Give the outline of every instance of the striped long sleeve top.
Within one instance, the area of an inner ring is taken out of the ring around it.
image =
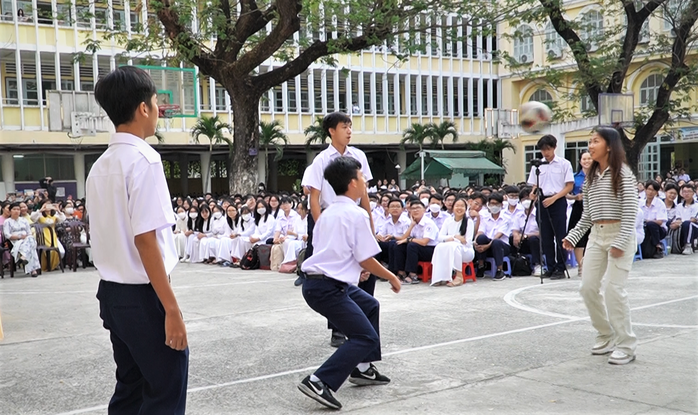
[[[596,173],[596,179],[592,184],[586,179],[583,188],[583,214],[576,226],[569,233],[566,238],[572,245],[576,245],[585,233],[590,229],[594,222],[602,220],[620,220],[621,224],[619,232],[611,246],[624,251],[628,249],[635,251],[636,247],[629,245],[635,230],[635,222],[638,210],[638,200],[635,177],[628,165],[624,164],[621,169],[621,185],[617,196],[613,193],[611,167]]]

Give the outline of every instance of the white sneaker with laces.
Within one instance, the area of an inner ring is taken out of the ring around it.
[[[592,348],[592,355],[604,355],[614,351],[615,347],[613,340],[607,340],[609,341],[601,342],[597,342]]]
[[[615,350],[608,359],[608,363],[618,365],[624,365],[629,363],[635,360],[635,355],[630,355],[623,352],[619,350]]]
[[[541,265],[535,265],[534,267],[533,274],[531,275],[536,276],[541,276],[542,274],[542,269]]]
[[[690,244],[686,244],[686,245],[682,253],[684,255],[689,255],[693,254],[693,250]]]

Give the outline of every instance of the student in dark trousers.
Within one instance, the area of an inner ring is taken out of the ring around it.
[[[86,199],[89,206],[92,256],[101,279],[97,294],[103,326],[109,331],[116,365],[116,388],[107,408],[110,415],[156,414],[169,415],[185,413],[188,373],[188,357],[187,336],[184,321],[169,281],[169,276],[178,261],[172,229],[175,218],[160,156],[144,139],[154,135],[158,119],[157,88],[147,73],[139,68],[124,65],[100,79],[95,86],[95,98],[117,128],[110,140],[108,148],[92,167],[86,183]]]
[[[351,157],[339,157],[330,162],[323,174],[336,194],[332,204],[322,213],[316,224],[315,251],[312,257],[303,262],[302,269],[307,275],[302,288],[304,299],[312,309],[327,318],[329,322],[348,337],[347,341],[324,363],[311,375],[305,377],[298,387],[304,394],[330,408],[340,409],[342,405],[333,395],[348,377],[350,382],[359,385],[385,385],[391,380],[378,372],[372,362],[381,360],[381,351],[379,331],[379,303],[375,298],[356,286],[361,276],[369,273],[389,281],[394,292],[400,292],[400,282],[395,275],[381,266],[374,257],[380,250],[364,212],[354,202],[366,192],[366,181],[361,171],[361,163]]]
[[[567,206],[566,195],[573,190],[575,181],[571,163],[562,157],[556,156],[555,151],[557,144],[556,138],[551,135],[545,135],[538,141],[537,146],[541,152],[546,163],[540,166],[539,188],[537,195],[542,198],[540,216],[540,230],[547,271],[545,276],[555,280],[565,278],[565,258],[566,254],[562,248],[562,240],[567,233]],[[532,167],[528,181],[529,185],[536,186],[536,180],[535,167]]]

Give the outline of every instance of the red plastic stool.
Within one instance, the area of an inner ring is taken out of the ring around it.
[[[420,266],[422,270],[421,274],[419,274],[419,279],[423,282],[427,283],[430,281],[432,273],[432,266],[431,262],[418,262],[418,266]]]
[[[468,280],[473,280],[471,281],[476,282],[476,275],[473,261],[468,263],[463,263],[462,273],[464,282]],[[469,273],[467,272],[469,269]]]

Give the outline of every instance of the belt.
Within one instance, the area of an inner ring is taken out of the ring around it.
[[[326,276],[327,275],[321,274],[306,274],[306,278],[309,279],[323,280],[327,280],[338,281],[334,279]]]

